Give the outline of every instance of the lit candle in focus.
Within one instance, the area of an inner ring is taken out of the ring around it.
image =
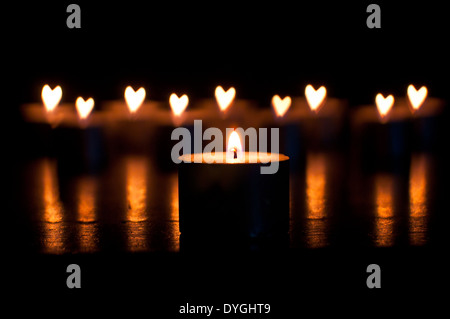
[[[179,186],[180,229],[182,238],[189,238],[208,237],[222,240],[229,239],[247,240],[251,238],[279,238],[287,235],[289,228],[289,158],[283,154],[259,152],[244,152],[242,147],[241,138],[235,130],[228,137],[226,152],[209,152],[197,154],[185,154],[180,157],[181,162],[178,166]],[[263,174],[260,169],[268,169],[268,165],[275,165],[279,168],[270,174]]]
[[[392,246],[393,242],[394,213],[393,202],[393,181],[392,176],[382,174],[375,177],[375,203],[376,207],[375,226],[375,246],[384,247]]]

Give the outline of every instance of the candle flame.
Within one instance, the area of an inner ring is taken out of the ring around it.
[[[427,96],[427,89],[424,85],[418,90],[416,90],[414,86],[412,84],[408,86],[407,93],[409,100],[414,111],[418,110],[421,106],[425,100]]]
[[[218,86],[215,91],[215,97],[221,111],[224,111],[230,106],[234,99],[236,94],[236,91],[234,87],[231,87],[225,92],[222,86]]]
[[[228,139],[227,149],[227,153],[226,155],[227,161],[233,160],[237,160],[240,161],[243,159],[244,155],[242,146],[241,141],[239,135],[236,131],[233,131],[230,135]]]
[[[283,117],[286,112],[287,112],[291,105],[291,98],[288,96],[287,96],[283,99],[281,99],[279,95],[275,95],[272,99],[272,104],[276,114],[277,114],[278,117]]]
[[[57,86],[52,90],[49,85],[44,85],[41,95],[43,103],[44,103],[45,109],[49,112],[53,111],[59,103],[61,99],[62,95],[62,90],[60,86]]]
[[[175,116],[179,116],[183,113],[187,106],[189,102],[188,96],[185,94],[180,97],[179,97],[174,93],[172,93],[170,97],[169,101],[172,111]]]
[[[135,113],[139,108],[142,104],[144,100],[146,95],[146,91],[143,87],[139,88],[136,92],[131,86],[128,86],[125,90],[124,96],[128,107],[131,113]]]
[[[307,85],[305,89],[305,93],[306,99],[309,105],[311,110],[315,112],[318,112],[319,108],[322,106],[327,93],[326,89],[323,85],[317,90],[316,91],[312,85]]]
[[[376,100],[375,98],[377,108],[381,118],[383,118],[388,114],[392,107],[394,103],[394,98],[391,94],[385,98],[384,97],[381,93],[380,93],[376,95]]]
[[[93,109],[94,105],[94,101],[93,98],[89,98],[89,99],[85,101],[82,97],[78,97],[76,101],[76,108],[80,119],[86,119],[89,115]]]

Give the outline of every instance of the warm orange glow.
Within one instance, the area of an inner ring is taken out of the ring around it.
[[[307,155],[306,178],[306,202],[307,206],[306,241],[309,248],[317,248],[326,246],[327,242],[326,233],[327,224],[325,190],[326,192],[326,158],[324,154],[316,153],[311,153]]]
[[[145,89],[141,87],[136,91],[130,86],[128,86],[125,90],[124,97],[130,112],[131,113],[135,113],[139,108],[142,104],[145,98],[146,94],[146,93]]]
[[[43,184],[44,206],[44,221],[52,223],[62,222],[62,205],[59,196],[59,190],[57,182],[56,164],[46,159],[43,163]]]
[[[175,116],[180,116],[184,111],[188,105],[189,101],[188,96],[185,94],[180,97],[178,97],[174,92],[170,97],[169,101],[172,111]]]
[[[127,198],[128,205],[127,220],[134,222],[143,221],[147,219],[146,212],[147,206],[146,202],[147,196],[147,163],[145,158],[133,157],[127,160],[126,165],[126,176]]]
[[[96,181],[92,178],[84,177],[79,180],[78,189],[78,221],[86,223],[92,222],[96,220],[96,205],[95,203],[96,199],[96,192],[97,186]]]
[[[394,208],[393,207],[393,180],[391,176],[387,175],[377,175],[375,181],[376,210],[375,227],[375,245],[383,247],[391,246],[393,243]]]
[[[418,90],[417,91],[413,85],[409,85],[407,90],[407,94],[412,107],[414,111],[419,109],[425,100],[427,96],[427,89],[424,85]]]
[[[226,157],[227,162],[232,161],[242,161],[245,155],[243,151],[241,141],[239,135],[236,131],[233,131],[230,135],[228,139]]]
[[[80,223],[78,225],[78,236],[79,248],[81,252],[93,252],[97,250],[97,237],[98,239],[96,220],[96,195],[97,185],[96,180],[90,177],[84,177],[79,180],[78,187],[78,215],[77,219]]]
[[[44,251],[50,253],[62,253],[64,250],[65,244],[64,240],[65,236],[64,228],[62,223],[63,219],[63,206],[59,194],[59,188],[57,182],[56,162],[47,159],[42,162],[42,178],[43,202],[44,210],[42,218],[44,223],[43,224],[44,237],[42,242]]]
[[[410,209],[409,228],[410,240],[413,245],[421,245],[426,242],[427,220],[428,211],[427,210],[427,180],[428,158],[422,154],[420,155],[416,155],[412,157],[409,184],[409,205]]]
[[[173,245],[171,245],[174,251],[179,251],[180,245],[180,240],[179,217],[179,208],[178,185],[178,177],[175,173],[170,179],[171,196],[170,211],[170,232],[171,238]]]
[[[376,99],[375,100],[378,111],[381,117],[382,118],[383,118],[388,114],[392,107],[394,103],[394,98],[391,94],[385,98],[384,97],[381,93],[380,93],[376,95]]]
[[[224,89],[220,86],[218,86],[215,91],[215,97],[221,111],[224,111],[230,106],[234,99],[236,94],[236,91],[234,87],[230,87],[225,93]]]
[[[278,117],[282,117],[287,112],[291,105],[291,98],[288,96],[287,96],[283,99],[281,99],[279,95],[275,95],[272,99],[272,105]]]
[[[94,101],[93,98],[89,98],[89,99],[85,101],[82,97],[78,97],[76,101],[76,108],[80,119],[86,119],[89,115],[93,109],[94,105]]]
[[[314,89],[312,85],[307,85],[305,89],[305,96],[309,106],[312,111],[317,112],[322,105],[326,96],[326,89],[323,85],[317,90]]]
[[[145,222],[148,216],[147,209],[147,174],[148,172],[147,159],[143,157],[131,157],[126,159],[125,165],[126,173],[126,187],[127,211],[128,243],[128,249],[131,251],[139,251],[148,249],[148,244],[146,226]]]
[[[308,213],[307,217],[314,219],[320,219],[325,217],[325,199],[326,177],[326,162],[325,158],[323,154],[308,154],[307,162],[306,175],[306,195],[307,199]]]
[[[62,97],[62,90],[60,86],[57,86],[52,90],[49,85],[45,85],[42,90],[41,97],[44,104],[46,110],[49,112],[53,111],[59,103]]]

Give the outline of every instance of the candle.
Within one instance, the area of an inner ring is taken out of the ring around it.
[[[328,97],[326,87],[321,85],[316,91],[312,85],[307,85],[305,89],[305,97],[293,101],[298,110],[305,142],[308,149],[318,150],[327,149],[333,149],[343,143],[343,136],[345,120],[344,120],[347,109],[347,102],[336,98]]]
[[[53,88],[53,89],[47,84],[42,87],[41,95],[42,103],[32,103],[23,105],[21,109],[23,117],[27,123],[24,136],[27,136],[26,145],[25,149],[32,154],[41,155],[52,155],[54,151],[53,142],[53,128],[58,125],[61,120],[61,114],[59,104],[61,100],[63,91],[60,85]]]
[[[104,130],[105,122],[104,114],[100,112],[93,113],[95,102],[93,98],[88,98],[78,97],[75,104],[76,114],[73,107],[59,107],[59,111],[62,119],[54,129],[54,136],[55,154],[58,160],[58,169],[67,173],[96,172],[102,169],[107,162],[108,156],[108,148],[105,141],[105,134]]]
[[[185,154],[180,157],[182,161],[179,165],[179,210],[180,228],[182,244],[191,240],[202,239],[205,243],[210,239],[219,241],[238,240],[238,242],[272,238],[283,239],[287,238],[289,226],[289,158],[283,154],[256,152],[244,152],[238,135],[235,131],[230,134],[226,152]],[[278,165],[278,170],[272,174],[261,173],[266,165]]]
[[[290,162],[291,170],[298,170],[303,169],[304,164],[305,150],[304,139],[302,135],[302,126],[296,110],[291,108],[292,100],[290,96],[284,96],[282,99],[279,94],[272,96],[271,103],[272,109],[266,108],[267,109],[258,110],[257,119],[259,127],[264,127],[277,128],[279,131],[279,139],[280,143],[279,148],[280,152],[289,156]]]
[[[412,115],[412,138],[414,142],[413,146],[416,151],[424,151],[433,150],[437,148],[446,141],[440,139],[446,135],[443,131],[443,121],[441,115],[443,111],[444,102],[438,98],[428,97],[428,89],[423,85],[418,91],[412,84],[407,87],[407,99],[400,100],[400,103],[407,104],[410,108]]]
[[[409,156],[411,142],[409,134],[411,114],[405,104],[397,103],[392,95],[385,96],[380,93],[375,96],[375,105],[368,105],[360,107],[356,110],[352,116],[352,150],[353,150],[358,162],[363,164],[363,169],[408,170]]]
[[[108,131],[109,139],[113,142],[114,148],[114,152],[119,155],[126,154],[143,154],[148,153],[152,140],[152,136],[154,129],[152,122],[153,113],[154,113],[158,103],[145,100],[147,93],[145,88],[141,87],[136,90],[131,86],[127,86],[124,91],[124,100],[110,101],[103,103],[103,107],[110,116],[111,120],[108,126]]]

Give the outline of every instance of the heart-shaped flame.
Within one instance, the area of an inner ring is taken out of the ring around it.
[[[46,110],[49,112],[53,111],[59,103],[61,99],[62,95],[62,90],[60,86],[57,86],[52,90],[49,85],[45,85],[42,90],[41,96]]]
[[[279,95],[275,95],[272,99],[272,104],[275,111],[278,117],[282,117],[288,110],[291,104],[291,98],[288,96],[287,96],[283,99],[281,99]]]
[[[414,111],[418,110],[425,100],[427,96],[427,89],[424,85],[418,90],[417,91],[413,85],[409,85],[407,90],[407,94],[412,107]]]
[[[186,108],[189,102],[188,96],[185,94],[180,97],[178,97],[174,92],[170,97],[169,101],[172,111],[175,116],[180,116]]]
[[[322,86],[316,91],[313,87],[312,85],[307,85],[305,89],[305,94],[306,98],[311,110],[317,112],[323,103],[326,96],[326,87]]]
[[[230,106],[234,99],[236,94],[236,91],[234,87],[230,87],[225,93],[224,89],[220,86],[218,86],[215,91],[215,97],[221,111],[224,111]]]
[[[89,98],[89,99],[85,101],[82,97],[78,97],[76,101],[76,108],[80,119],[86,119],[89,115],[93,109],[94,105],[94,101],[93,98]]]
[[[381,93],[380,93],[376,95],[376,100],[375,98],[377,108],[381,118],[383,118],[388,114],[392,107],[394,103],[394,98],[391,94],[385,98],[384,97]]]
[[[125,90],[125,94],[124,94],[126,102],[130,112],[133,113],[137,111],[142,104],[145,98],[146,94],[146,93],[145,89],[141,87],[136,91],[130,86],[128,86]]]

